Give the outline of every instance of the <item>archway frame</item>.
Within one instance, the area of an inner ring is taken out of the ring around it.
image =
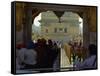
[[[90,19],[91,21],[90,13],[92,8],[97,8],[94,6],[88,6],[74,5],[60,4],[56,4],[42,3],[26,3],[25,7],[24,5],[25,11],[25,13],[27,17],[26,20],[26,24],[25,22],[26,27],[24,27],[25,31],[24,29],[25,33],[24,31],[25,36],[24,37],[24,41],[27,42],[27,41],[32,39],[31,38],[32,33],[31,35],[32,29],[31,30],[32,26],[32,22],[37,15],[42,12],[47,11],[64,11],[77,13],[83,20],[83,46],[87,48],[88,44],[89,46],[90,40],[90,32],[89,25],[91,24],[90,21],[91,23]],[[34,12],[32,13],[33,10],[36,10],[34,14]],[[95,23],[95,27],[97,24],[98,23]],[[27,28],[27,32],[26,30]]]

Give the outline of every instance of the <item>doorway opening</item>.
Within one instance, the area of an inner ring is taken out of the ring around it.
[[[78,58],[81,62],[82,60],[82,56],[81,58],[82,53],[81,50],[83,46],[83,20],[77,13],[64,11],[65,12],[53,11],[45,11],[47,12],[42,12],[36,17],[35,18],[32,25],[32,38],[33,42],[37,43],[38,39],[44,39],[46,40],[46,44],[48,44],[48,40],[51,40],[53,44],[56,44],[59,49],[60,47],[60,55],[58,55],[55,61],[54,66],[55,67],[59,66],[60,64],[61,71],[66,70],[66,69],[69,70],[72,68],[73,68],[75,62]]]

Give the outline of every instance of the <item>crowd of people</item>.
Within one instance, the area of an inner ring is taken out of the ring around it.
[[[72,41],[71,41],[68,43],[71,48],[71,53],[73,58],[73,62],[75,62],[76,59],[79,59],[79,61],[82,61],[82,57],[83,45],[81,39],[79,42],[75,41],[76,42]]]
[[[43,38],[41,38],[34,42],[35,41],[30,41],[26,44],[16,44],[16,69],[30,69],[39,70],[40,72],[49,71],[60,71],[60,52],[62,47],[63,49],[62,43],[59,44],[59,42],[54,41],[50,39],[47,40]],[[74,43],[70,42],[68,43],[71,47],[73,52],[72,53],[73,56],[72,56],[74,64],[73,67],[75,67],[74,70],[88,69],[97,68],[97,49],[96,45],[92,44],[90,44],[88,49],[89,51],[89,56],[82,61],[81,58],[82,60],[82,56],[80,56],[84,53],[81,52],[81,49],[83,51],[82,49],[83,47],[81,40],[79,43],[75,42]],[[80,54],[77,54],[78,53]]]
[[[88,48],[89,52],[89,54],[87,58],[83,61],[82,62],[78,61],[74,64],[75,69],[73,70],[86,70],[97,69],[97,46],[93,44],[90,44]]]
[[[39,70],[37,69],[42,69],[41,72],[42,70],[45,71],[49,68],[48,72],[49,71],[54,71],[54,64],[56,67],[58,71],[60,69],[58,69],[60,64],[59,63],[59,62],[56,63],[58,55],[60,55],[60,49],[55,42],[54,43],[51,39],[47,40],[43,38],[42,39],[38,39],[37,42],[34,43],[33,41],[30,41],[26,44],[17,44],[16,47],[16,69],[35,69]]]
[[[74,70],[83,70],[92,69],[96,69],[97,67],[97,46],[94,44],[90,44],[88,47],[88,48],[83,47],[82,41],[80,39],[80,42],[69,42],[69,44],[71,47],[72,56],[73,60],[73,64]]]

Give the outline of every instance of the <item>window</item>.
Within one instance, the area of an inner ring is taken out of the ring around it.
[[[59,31],[63,31],[63,28],[59,28]]]
[[[66,33],[67,32],[67,28],[64,28],[64,32]]]
[[[46,29],[45,32],[48,33],[48,29]]]
[[[54,28],[54,32],[56,33],[57,32],[57,28]]]

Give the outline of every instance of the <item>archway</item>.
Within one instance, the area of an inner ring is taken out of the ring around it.
[[[52,43],[57,43],[58,47],[60,47],[61,51],[60,49],[61,52],[60,53],[61,58],[60,56],[60,64],[61,68],[72,67],[73,65],[73,58],[70,56],[73,55],[71,51],[66,49],[69,46],[66,46],[70,43],[71,44],[72,42],[72,46],[75,42],[77,43],[79,43],[77,44],[81,46],[83,45],[83,21],[81,17],[76,13],[70,12],[65,12],[67,11],[62,12],[56,11],[57,12],[53,11],[44,11],[46,12],[42,12],[37,16],[35,18],[32,25],[32,40],[35,42],[37,42],[37,40],[43,38],[47,40],[50,39],[54,42]],[[58,16],[60,15],[60,17],[56,17]],[[59,14],[61,13],[62,15]],[[81,42],[81,45],[80,44]],[[61,47],[62,46],[64,47]]]
[[[21,19],[21,23],[19,19],[18,21],[20,22],[17,22],[16,21],[16,26],[17,24],[18,23],[19,26],[22,25],[22,29],[23,33],[22,34],[22,38],[21,36],[22,40],[20,40],[26,44],[31,40],[35,41],[33,40],[35,40],[34,36],[32,40],[32,35],[35,35],[33,34],[32,33],[32,24],[34,20],[35,22],[35,19],[39,14],[44,12],[48,13],[49,11],[49,14],[51,10],[54,16],[54,18],[55,16],[57,20],[54,22],[58,21],[57,22],[55,25],[60,25],[53,29],[53,34],[54,33],[58,32],[59,33],[59,37],[58,35],[46,36],[45,38],[47,37],[48,40],[50,38],[51,39],[52,37],[55,42],[57,42],[54,40],[59,39],[56,41],[59,41],[60,40],[62,44],[62,42],[66,42],[68,41],[64,38],[66,37],[68,38],[68,36],[64,35],[63,35],[64,37],[61,37],[60,34],[62,35],[61,33],[63,33],[63,34],[67,32],[68,34],[68,29],[67,29],[68,27],[65,28],[65,25],[63,30],[63,28],[62,28],[64,24],[64,18],[62,18],[65,13],[68,12],[76,14],[79,16],[81,16],[78,19],[79,22],[80,18],[84,19],[83,20],[83,34],[82,36],[83,40],[82,38],[83,42],[83,47],[87,48],[88,46],[91,42],[90,37],[91,39],[91,31],[94,32],[96,32],[96,10],[95,6],[93,9],[90,7],[86,7],[80,6],[82,7],[67,5],[56,5],[44,4],[46,5],[40,4],[24,4],[24,2],[21,8],[22,9],[18,11],[23,12],[25,13],[22,16],[21,14],[21,18],[18,14],[18,20],[19,18]],[[42,34],[38,34],[36,37],[36,38],[40,37],[41,38],[43,37],[44,38],[43,34],[44,35],[47,34],[48,35],[49,30],[46,27],[45,31],[46,33],[44,34],[44,31]],[[72,41],[73,37],[69,36],[71,37],[69,39],[71,39]],[[91,18],[91,13],[94,16],[92,17]],[[82,30],[78,30],[80,31],[81,34],[82,32]],[[69,59],[71,59],[70,56],[71,58],[71,54],[69,57]],[[40,23],[42,22],[40,19]],[[45,24],[48,25],[48,24],[49,23]],[[40,31],[39,28],[38,31]],[[52,29],[50,30],[51,32],[52,30]],[[75,33],[75,32],[76,31],[72,32]],[[73,35],[72,35],[72,36],[76,37]],[[90,29],[93,28],[95,29]],[[64,40],[66,41],[62,41],[63,40]],[[52,23],[51,21],[50,23]],[[51,24],[53,25],[55,24]],[[45,28],[44,26],[43,28]],[[35,30],[37,30],[36,28]],[[71,35],[70,33],[69,35]],[[71,40],[67,40],[69,41]],[[96,42],[95,40],[94,42]],[[62,47],[61,45],[60,47]],[[70,52],[68,53],[70,54]],[[57,9],[58,8],[60,9]],[[17,18],[17,15],[16,16]],[[91,27],[92,26],[94,27]],[[86,55],[86,52],[85,53]]]

